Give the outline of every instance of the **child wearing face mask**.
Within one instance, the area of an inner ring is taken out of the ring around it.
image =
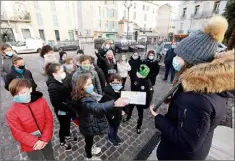
[[[33,91],[36,91],[37,85],[34,80],[32,74],[29,70],[25,69],[25,64],[23,58],[19,57],[16,57],[13,61],[13,66],[12,64],[11,70],[6,76],[5,85],[5,89],[9,91],[9,85],[11,82],[13,80],[17,78],[23,78],[29,80],[31,82]]]
[[[39,58],[40,63],[39,61],[41,68],[41,72],[44,76],[46,74],[45,71],[45,67],[47,63],[58,63],[58,60],[55,55],[54,52],[53,48],[49,45],[45,45],[44,47],[43,45],[40,55],[40,60]]]
[[[150,69],[149,77],[153,86],[155,85],[157,75],[158,75],[160,68],[160,67],[157,60],[156,59],[156,55],[154,50],[149,50],[147,53],[147,57],[144,62]]]
[[[9,86],[9,90],[13,98],[13,103],[6,113],[6,120],[9,126],[11,133],[13,137],[20,145],[21,151],[26,152],[30,160],[54,160],[53,151],[51,141],[53,133],[53,118],[52,113],[48,104],[42,96],[44,95],[40,92],[33,92],[31,84],[28,80],[20,78],[16,78],[11,82]]]
[[[70,58],[66,58],[64,61],[64,65],[63,65],[65,72],[71,75],[72,77],[72,75],[75,71],[75,67],[73,59],[69,57]]]
[[[65,62],[66,57],[67,59],[67,53],[63,51],[60,51],[59,54],[59,61],[60,65],[63,65]]]
[[[95,89],[94,91],[99,94],[102,94],[102,91],[100,82],[99,77],[97,73],[91,66],[92,65],[91,62],[90,57],[87,55],[81,55],[79,58],[79,66],[75,72],[72,77],[72,86],[74,87],[77,80],[80,76],[85,75],[89,75],[92,79],[93,84],[95,85]]]
[[[12,50],[11,46],[7,44],[2,44],[0,48],[1,53],[0,55],[2,64],[1,69],[1,76],[5,83],[7,72],[8,74],[11,70],[12,64],[12,60],[16,58],[17,56]]]
[[[136,77],[136,73],[138,69],[139,69],[141,64],[142,64],[142,61],[137,50],[135,50],[129,61],[129,63],[131,67],[131,69],[128,74],[129,74],[131,82],[131,91],[134,87],[134,82]]]
[[[107,134],[108,130],[108,125],[106,117],[107,112],[114,109],[118,107],[123,107],[127,105],[127,100],[123,98],[120,98],[115,101],[115,99],[109,101],[104,103],[98,103],[97,97],[93,97],[94,89],[94,85],[92,84],[92,80],[88,75],[84,75],[80,77],[79,77],[73,89],[72,96],[73,102],[72,100],[72,105],[73,109],[77,110],[79,117],[80,126],[79,127],[81,134],[84,136],[85,140],[85,145],[86,159],[89,160],[102,160],[98,157],[94,157],[93,155],[97,155],[101,152],[101,148],[93,146],[93,144],[94,136]]]
[[[133,105],[135,104],[129,105],[129,111],[127,115],[126,121],[130,120],[132,115],[132,112],[135,106],[136,106],[138,113],[137,129],[137,134],[139,134],[141,133],[141,129],[143,118],[144,109],[146,109],[149,107],[152,100],[153,94],[154,92],[153,87],[151,81],[148,76],[150,72],[150,71],[149,67],[144,64],[141,64],[139,69],[136,74],[136,77],[132,91],[146,92],[146,104],[144,105]]]
[[[117,66],[115,58],[112,50],[108,50],[105,56],[105,58],[101,57],[103,56],[97,55],[98,59],[101,59],[99,60],[103,62],[102,63],[104,66],[103,72],[104,72],[106,79],[107,84],[109,81],[110,76],[116,73],[117,73]]]
[[[60,147],[64,149],[66,151],[71,151],[71,145],[67,142],[70,142],[68,141],[77,142],[77,138],[71,136],[70,131],[71,115],[72,111],[70,110],[69,106],[71,102],[71,94],[72,90],[71,81],[71,77],[67,74],[64,71],[63,67],[56,63],[48,63],[46,66],[46,72],[48,76],[48,79],[46,83],[48,87],[48,91],[51,103],[53,105],[55,113],[58,119],[60,126],[59,133]]]
[[[117,62],[117,69],[118,73],[122,78],[122,85],[124,89],[125,85],[126,79],[127,78],[129,70],[130,71],[131,71],[131,67],[128,61],[127,62],[126,54],[121,54],[118,61]]]
[[[108,120],[109,125],[109,129],[108,138],[110,142],[111,142],[113,146],[118,146],[122,142],[120,137],[116,134],[118,134],[118,129],[122,119],[122,115],[126,113],[128,108],[127,106],[122,109],[123,108],[116,108],[112,110],[109,111],[106,116]],[[123,88],[122,83],[122,77],[120,76],[121,75],[115,74],[110,77],[110,82],[104,89],[104,95],[101,100],[100,102],[106,102],[112,100],[117,100],[119,97],[120,99],[122,88]]]

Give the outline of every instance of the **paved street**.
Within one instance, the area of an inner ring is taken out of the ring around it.
[[[145,111],[143,126],[141,135],[136,135],[136,122],[137,114],[136,116],[136,109],[133,114],[134,114],[130,122],[121,125],[119,132],[119,136],[124,140],[123,144],[117,148],[113,147],[107,140],[107,136],[95,137],[95,142],[96,146],[100,146],[102,148],[102,152],[99,156],[104,160],[113,160],[117,159],[122,160],[129,160],[135,157],[136,155],[157,130],[155,128],[153,124],[153,120],[148,110]],[[5,113],[11,104],[11,100],[12,98],[8,92],[4,88],[3,82],[1,82],[1,95],[0,128],[0,150],[1,148],[0,160],[26,160],[27,156],[23,153],[20,153],[18,144],[12,138],[4,118]],[[57,160],[83,160],[85,155],[84,148],[84,141],[83,137],[80,133],[78,127],[72,127],[72,133],[78,137],[79,142],[73,145],[72,152],[64,152],[59,146],[58,133],[59,125],[55,116],[54,119],[54,134],[52,142],[54,149],[54,154]],[[50,104],[45,79],[39,72],[39,65],[38,61],[39,54],[25,54],[19,56],[23,57],[26,63],[26,68],[32,71],[33,76],[38,86],[39,91],[43,92],[44,96]],[[162,82],[162,71],[158,77],[157,82],[155,88],[155,94],[153,102],[155,102],[160,99],[167,89],[169,89],[169,84]],[[76,54],[75,50],[70,52],[67,52],[70,57]],[[126,83],[126,89],[130,89],[129,85],[130,83],[129,78]]]
[[[107,136],[99,136],[95,137],[95,144],[102,148],[102,152],[99,156],[104,160],[132,160],[137,154],[144,146],[157,130],[154,126],[152,117],[149,110],[145,110],[143,125],[141,135],[136,134],[137,111],[134,110],[133,116],[130,122],[121,125],[119,132],[119,136],[125,141],[117,148],[113,147],[107,140]],[[11,100],[12,98],[8,92],[4,88],[3,82],[1,82],[1,100],[0,123],[0,160],[26,160],[27,158],[26,153],[20,153],[18,144],[12,138],[4,118],[5,113],[11,104]],[[55,116],[54,119],[54,134],[52,142],[54,149],[54,154],[57,160],[83,160],[85,156],[84,147],[84,141],[83,137],[80,133],[78,127],[72,126],[72,133],[78,137],[78,143],[74,144],[71,152],[65,152],[61,149],[59,145],[58,134],[59,125]],[[43,92],[44,96],[48,102],[50,104],[50,101],[48,96],[47,87],[45,81],[46,79],[39,72],[39,61],[38,63],[39,54],[25,54],[19,56],[23,57],[26,63],[26,68],[32,71],[33,76],[38,86],[39,91]],[[156,103],[170,88],[169,82],[163,82],[162,80],[164,72],[164,69],[161,69],[156,81],[153,103]],[[232,109],[228,108],[227,116],[222,123],[227,126],[231,127],[231,110]],[[70,57],[76,55],[76,50],[67,52]],[[130,89],[130,82],[128,77],[125,89],[128,90]],[[167,109],[166,106],[161,107],[163,113]],[[130,52],[128,55],[131,56]],[[51,109],[53,108],[51,105]]]

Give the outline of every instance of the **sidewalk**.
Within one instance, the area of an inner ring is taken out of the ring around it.
[[[231,128],[223,126],[218,126],[215,130],[211,148],[208,157],[207,156],[206,160],[234,160],[234,128]],[[157,160],[156,153],[157,145],[147,160]]]

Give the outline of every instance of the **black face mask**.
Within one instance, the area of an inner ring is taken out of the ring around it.
[[[23,65],[21,66],[17,67],[20,69],[25,69],[25,65]]]

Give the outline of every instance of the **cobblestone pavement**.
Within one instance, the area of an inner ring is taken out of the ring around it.
[[[102,148],[102,152],[99,156],[104,160],[130,160],[136,156],[136,155],[157,130],[154,126],[152,117],[148,109],[144,112],[144,119],[142,129],[142,133],[139,135],[136,134],[137,113],[135,109],[132,118],[128,123],[122,123],[119,131],[119,135],[124,141],[120,146],[116,148],[111,145],[107,140],[107,136],[99,136],[95,137],[94,141],[95,145]],[[5,90],[3,82],[1,82],[1,91],[0,132],[0,160],[26,160],[27,158],[26,153],[20,153],[19,146],[17,142],[12,138],[7,125],[5,121],[5,117],[4,115],[10,106],[12,97],[10,96],[9,92]],[[72,126],[71,130],[72,134],[78,136],[78,141],[76,144],[72,144],[72,152],[66,152],[59,147],[58,133],[59,125],[55,116],[54,118],[54,135],[52,141],[53,146],[54,150],[54,155],[57,160],[84,160],[85,153],[84,150],[84,141],[83,137],[80,133],[78,127]],[[33,76],[38,86],[37,90],[43,92],[44,96],[50,105],[45,79],[39,72],[38,54],[25,54],[20,56],[24,58],[26,64],[26,68],[32,71]],[[162,97],[166,91],[170,88],[169,83],[161,81],[163,76],[163,71],[161,71],[157,78],[157,81],[155,87],[154,103]],[[126,83],[126,90],[130,89],[129,84],[130,84],[129,77]],[[70,52],[67,52],[70,57],[76,54],[75,50]],[[53,107],[50,104],[52,110]]]

